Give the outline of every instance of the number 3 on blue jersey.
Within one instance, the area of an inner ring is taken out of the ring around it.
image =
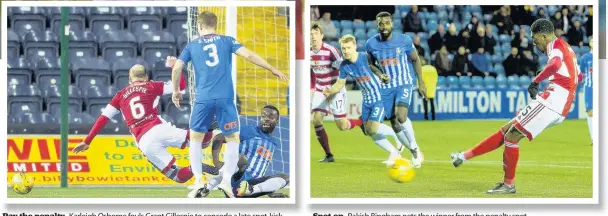
[[[373,116],[377,116],[379,114],[380,108],[379,107],[375,107],[374,110]]]
[[[211,67],[215,66],[219,63],[219,59],[217,53],[217,48],[215,44],[209,44],[203,47],[204,52],[205,51],[208,51],[209,54],[209,57],[212,58],[213,61],[206,60],[206,64]],[[211,50],[209,51],[207,50]]]

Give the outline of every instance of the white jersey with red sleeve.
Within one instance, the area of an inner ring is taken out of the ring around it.
[[[342,58],[338,50],[333,46],[324,42],[321,47],[318,51],[311,50],[311,73],[313,73],[315,82],[315,90],[321,92],[326,88],[330,87],[337,81],[339,73],[338,69],[343,59]]]
[[[561,38],[557,38],[547,45],[548,64],[543,70],[535,79],[534,81],[538,83],[546,78],[549,80],[549,85],[538,95],[537,100],[548,108],[566,117],[575,98],[577,86],[580,80],[581,74],[577,61],[577,58],[575,53],[567,42]]]

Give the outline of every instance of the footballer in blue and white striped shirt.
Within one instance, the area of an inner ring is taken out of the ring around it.
[[[344,59],[341,64],[339,78],[331,88],[324,89],[324,95],[328,98],[337,93],[345,86],[347,76],[351,76],[362,90],[363,101],[362,106],[362,113],[361,118],[364,123],[364,131],[366,135],[371,137],[377,145],[389,152],[389,158],[385,163],[391,164],[396,158],[400,158],[399,152],[386,138],[386,136],[392,136],[394,133],[391,128],[383,124],[385,116],[385,108],[383,104],[383,100],[380,87],[383,83],[391,82],[389,76],[385,74],[372,63],[367,53],[363,52],[357,52],[356,38],[352,35],[345,35],[339,40]]]
[[[289,176],[283,173],[267,176],[266,173],[271,166],[272,161],[275,150],[280,144],[279,140],[271,135],[279,121],[279,111],[275,106],[267,105],[262,110],[259,125],[253,126],[242,126],[241,129],[240,137],[238,171],[233,175],[232,182],[233,193],[238,197],[258,197],[266,195],[277,197],[287,197],[287,195],[275,192],[289,185]],[[209,173],[215,175],[220,174],[219,170],[223,166],[223,162],[219,161],[219,156],[222,146],[226,141],[224,135],[220,133],[212,139],[212,154],[214,166],[203,165],[203,172]],[[203,197],[207,195],[209,191],[217,186],[221,177],[216,177],[211,180],[204,189],[198,191],[199,195],[193,197]]]
[[[584,75],[583,84],[584,95],[585,97],[584,99],[586,111],[588,116],[587,118],[589,133],[593,139],[592,125],[593,109],[593,81],[592,77],[593,71],[593,61],[592,50],[589,51],[589,52],[580,57],[578,63],[580,68],[580,72]],[[590,48],[593,49],[593,41],[592,38],[589,42]]]

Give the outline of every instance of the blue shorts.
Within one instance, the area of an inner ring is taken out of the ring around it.
[[[384,107],[382,103],[383,102],[378,101],[378,102],[370,104],[366,103],[363,103],[362,108],[362,115],[361,117],[363,122],[373,121],[382,122],[383,122],[385,116],[384,113]]]
[[[393,114],[394,108],[398,103],[403,103],[409,106],[412,99],[413,91],[413,84],[407,84],[395,88],[387,89],[382,89],[381,96],[383,101],[385,114],[386,118],[391,118]]]
[[[593,89],[594,88],[585,86],[584,89],[584,93],[585,97],[584,99],[586,111],[589,111],[593,109]]]
[[[224,135],[229,135],[240,131],[240,126],[238,113],[234,99],[211,99],[213,100],[197,101],[193,106],[190,121],[190,129],[194,131],[203,133],[208,131],[215,117],[218,123],[218,125]]]

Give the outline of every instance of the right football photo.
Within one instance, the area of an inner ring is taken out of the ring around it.
[[[594,26],[594,7],[590,5],[368,5],[316,5],[312,2],[306,6],[311,19],[304,31],[309,46],[310,72],[310,198],[596,198],[597,163],[598,120],[593,111],[598,105],[593,62],[597,60]]]

